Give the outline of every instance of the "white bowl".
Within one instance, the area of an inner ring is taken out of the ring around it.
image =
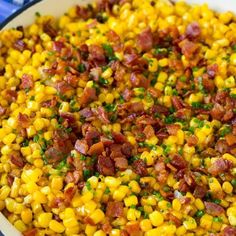
[[[32,23],[35,17],[35,12],[39,12],[43,14],[47,14],[52,15],[57,17],[65,13],[68,8],[76,4],[85,5],[94,1],[95,0],[35,0],[24,7],[17,11],[3,22],[0,26],[0,30],[2,30],[19,26],[24,26],[28,25]],[[199,4],[208,3],[209,7],[217,11],[221,11],[222,12],[227,11],[231,11],[236,13],[236,1],[234,0],[186,0],[186,2],[193,4]],[[0,236],[4,235],[5,236],[17,236],[22,234],[14,228],[6,219],[0,212]]]

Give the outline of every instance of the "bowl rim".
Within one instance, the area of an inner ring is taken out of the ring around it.
[[[19,15],[29,8],[38,3],[44,0],[34,0],[30,2],[21,7],[17,10],[14,12],[9,16],[2,22],[0,24],[0,30],[1,30],[10,22]]]

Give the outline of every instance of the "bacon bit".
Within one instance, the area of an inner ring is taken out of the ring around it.
[[[128,232],[124,230],[121,230],[121,234],[119,235],[124,236],[129,236]],[[120,0],[122,1],[124,1],[122,0]],[[125,1],[127,0],[124,0]]]
[[[34,85],[33,81],[33,77],[31,75],[27,74],[23,74],[22,78],[21,79],[21,83],[20,88],[23,89],[32,88]]]
[[[145,176],[149,173],[147,171],[145,162],[141,159],[137,159],[139,160],[135,160],[132,165],[133,169],[135,173],[141,176]]]
[[[101,156],[101,154],[98,158],[97,167],[98,172],[103,175],[106,176],[113,176],[115,173],[115,167],[114,163],[111,159],[110,157]]]
[[[198,22],[193,22],[189,24],[186,29],[186,35],[189,39],[193,40],[198,38],[200,36],[201,32],[200,26],[199,26]]]
[[[232,168],[233,164],[231,161],[221,158],[218,158],[208,169],[208,171],[211,175],[216,176],[222,173],[229,171],[230,168]]]
[[[126,142],[128,140],[126,138],[122,133],[118,132],[113,132],[112,135],[113,140],[114,138],[115,143],[122,144]]]
[[[124,207],[123,202],[119,202],[115,201],[113,202],[109,201],[107,204],[106,211],[106,216],[111,217],[122,217],[124,214]]]
[[[51,38],[55,38],[57,35],[57,30],[53,27],[51,23],[52,23],[50,20],[46,22],[43,24],[43,31],[48,34]]]
[[[74,114],[69,112],[61,112],[60,114],[60,118],[61,117],[65,120],[71,125],[75,123],[76,121]]]
[[[168,175],[168,172],[166,170],[165,164],[162,160],[158,160],[155,164],[154,168],[157,174],[157,180],[161,183],[165,183],[167,179]]]
[[[189,185],[187,186],[193,187],[197,184],[196,183],[193,177],[194,177],[192,173],[193,172],[188,171],[185,175],[184,173],[184,178],[185,182]]]
[[[228,151],[229,147],[226,141],[221,139],[217,141],[215,146],[215,150],[221,153],[222,154],[226,153]]]
[[[132,154],[133,146],[128,142],[126,142],[122,144],[121,149],[122,153],[127,157],[130,157]]]
[[[77,184],[81,178],[82,176],[81,171],[77,170],[76,170],[72,172],[67,172],[66,176],[65,177],[65,181],[68,185],[68,183],[73,183]]]
[[[78,72],[77,71],[73,73],[73,75],[71,74],[67,74],[64,78],[67,83],[71,86],[75,88],[76,88],[78,83],[79,77],[76,75],[74,75]],[[71,70],[73,70],[71,66],[70,69]]]
[[[80,102],[82,106],[84,106],[91,102],[96,100],[97,99],[96,90],[95,88],[86,87],[83,92],[82,96],[80,98]]]
[[[15,102],[17,97],[17,91],[13,90],[6,90],[6,100],[10,102]]]
[[[102,223],[102,227],[101,227],[103,231],[107,234],[109,234],[111,232],[112,228],[112,227],[109,221],[107,223],[106,221],[103,225]]]
[[[175,112],[175,116],[180,119],[189,119],[191,116],[192,111],[190,109],[186,108],[183,108]]]
[[[205,200],[204,204],[206,208],[206,212],[211,215],[214,216],[218,216],[222,215],[225,211],[224,208],[215,203],[210,202],[206,202]]]
[[[154,129],[151,125],[147,125],[144,129],[143,132],[145,135],[147,139],[148,139],[154,136],[155,134],[155,130]]]
[[[184,158],[179,155],[180,154],[176,154],[172,157],[171,162],[171,164],[175,167],[180,170],[181,169],[183,169],[187,167],[187,163]]]
[[[182,221],[172,214],[170,213],[167,214],[168,219],[172,222],[178,227],[182,225]]]
[[[166,115],[169,115],[169,109],[166,107],[162,105],[156,104],[158,105],[154,105],[151,109],[151,112],[152,114],[159,113]]]
[[[104,64],[106,59],[105,56],[105,54],[103,48],[99,45],[90,45],[89,48],[89,60],[94,62],[96,66],[100,66]]]
[[[188,146],[194,146],[198,143],[198,139],[197,136],[193,135],[189,135],[191,136],[187,137],[187,142]]]
[[[95,222],[88,216],[87,215],[84,219],[84,223],[87,224],[94,226],[96,226]]]
[[[22,233],[24,236],[36,236],[37,233],[37,229],[35,228],[30,228],[32,229],[28,229]]]
[[[133,94],[133,90],[129,90],[127,87],[122,94],[123,97],[126,102],[127,102],[132,98]]]
[[[126,170],[128,167],[128,163],[127,159],[122,157],[119,157],[114,159],[115,163],[115,167],[119,168],[121,170]]]
[[[71,203],[71,199],[72,200],[74,196],[76,191],[76,187],[74,186],[72,187],[67,188],[64,192],[65,202],[67,205]]]
[[[166,124],[167,132],[171,135],[176,135],[179,129],[180,129],[180,125],[176,124],[168,124],[167,126]]]
[[[207,74],[204,74],[202,77],[202,83],[205,89],[210,92],[214,91],[215,87],[214,81],[211,79],[209,79]]]
[[[176,96],[172,96],[171,99],[173,105],[176,110],[182,110],[180,109],[184,108],[184,104],[181,98]]]
[[[28,128],[30,124],[30,119],[27,114],[25,114],[19,113],[18,117],[18,121],[19,125],[23,128]]]
[[[156,119],[147,115],[142,115],[144,116],[139,116],[141,117],[137,118],[136,123],[140,125],[154,125],[158,123],[159,121],[159,119]]]
[[[233,111],[231,110],[226,110],[226,111],[223,117],[223,121],[227,122],[228,121],[232,119],[234,115]]]
[[[80,116],[84,117],[85,118],[87,119],[85,120],[90,120],[90,117],[91,119],[94,115],[94,114],[91,109],[91,108],[86,107],[86,108],[83,109],[79,111]]]
[[[147,92],[151,94],[152,97],[157,98],[161,96],[161,92],[158,90],[154,88],[151,87],[147,89]]]
[[[151,28],[149,27],[147,28],[140,33],[137,37],[137,46],[143,51],[147,51],[151,49],[153,45],[153,36],[151,30]]]
[[[207,67],[207,74],[211,77],[209,78],[214,78],[217,72],[218,72],[218,67],[219,69],[218,64],[213,64],[208,66]]]
[[[95,81],[99,81],[99,78],[102,73],[102,71],[101,67],[95,67],[90,70],[90,75],[91,75],[93,80]]]
[[[53,44],[53,50],[60,53],[63,47],[64,49],[65,45],[64,42],[60,41],[54,41]]]
[[[194,42],[187,40],[189,39],[185,39],[183,40],[178,44],[181,49],[182,53],[183,55],[184,53],[184,57],[185,55],[187,59],[190,59],[198,49],[198,45],[196,43],[192,43]]]
[[[96,109],[93,109],[93,111],[97,116],[100,121],[104,124],[109,124],[110,122],[109,118],[108,120],[108,115],[104,108],[101,106]]]
[[[223,106],[218,103],[215,103],[213,108],[212,109],[210,113],[213,119],[220,120],[221,120],[225,113],[225,110]]]
[[[120,42],[120,38],[118,34],[114,31],[113,30],[109,30],[106,34],[106,35],[108,39],[108,41],[115,42],[115,43]]]
[[[130,67],[134,65],[135,64],[136,64],[138,57],[139,56],[135,53],[133,52],[129,54],[124,54],[124,62],[123,62],[125,66]]]
[[[196,198],[200,198],[201,199],[206,195],[207,191],[207,189],[205,185],[202,186],[198,185],[195,187],[195,189],[193,193],[194,197]]]
[[[89,129],[88,127],[88,131],[87,129],[85,133],[84,137],[85,135],[85,140],[86,140],[89,146],[91,146],[93,144],[94,140],[98,140],[100,136],[100,133],[95,129],[97,128],[91,127]]]
[[[57,197],[53,199],[51,203],[50,207],[55,208],[59,208],[59,207],[64,205],[64,199],[61,197]]]
[[[84,20],[87,20],[90,16],[90,14],[87,8],[83,6],[78,6],[77,4],[76,9],[76,15]]]
[[[7,109],[3,107],[0,105],[0,116],[3,116],[6,112]]]
[[[87,140],[77,140],[75,144],[75,150],[79,152],[84,155],[86,155],[89,149],[88,145],[86,141]]]
[[[114,141],[106,137],[102,136],[100,138],[101,142],[103,142],[103,145],[106,147],[108,147],[112,145],[113,143],[114,145]]]
[[[137,235],[140,231],[139,222],[135,222],[135,223],[128,224],[125,226],[125,230],[127,231],[129,235]]]
[[[59,93],[64,94],[68,91],[72,90],[73,89],[67,82],[63,81],[59,82],[57,82],[55,88],[56,86],[56,89]]]
[[[14,177],[10,175],[7,175],[7,182],[9,186],[13,186],[12,185],[14,181]]]
[[[47,159],[49,164],[53,164],[56,163],[62,159],[63,159],[63,156],[61,152],[54,147],[52,147],[48,148],[45,152],[45,155]]]
[[[231,134],[227,134],[225,137],[225,139],[228,145],[231,146],[234,144],[236,144],[236,135]]]
[[[25,164],[24,160],[22,156],[18,154],[12,154],[10,157],[10,159],[11,163],[15,165],[20,168],[23,168]]]
[[[223,235],[221,236],[236,236],[236,228],[231,226],[226,226],[223,230],[222,234],[223,232]]]
[[[133,72],[131,75],[130,79],[131,81],[132,86],[135,87],[142,87],[147,89],[148,88],[150,84],[150,80],[143,75],[139,73],[140,74]]]
[[[179,199],[181,204],[189,204],[191,202],[191,198],[189,197],[182,197]]]
[[[92,156],[93,155],[97,155],[101,154],[104,150],[104,146],[102,142],[100,142],[93,144],[89,149],[88,154]]]
[[[169,134],[166,132],[162,131],[158,131],[156,134],[156,135],[158,138],[158,139],[162,140],[167,138],[168,136],[169,138]]]
[[[21,52],[23,52],[27,47],[26,43],[22,40],[17,40],[13,45],[13,47]]]
[[[51,99],[43,102],[40,104],[44,107],[51,107],[52,108],[56,106],[57,104],[57,99],[58,98],[54,97]]]

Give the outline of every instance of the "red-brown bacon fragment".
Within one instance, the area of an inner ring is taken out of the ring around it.
[[[88,153],[88,154],[92,156],[93,155],[97,155],[101,154],[104,150],[104,147],[103,142],[99,142],[94,144],[89,148]]]
[[[186,140],[187,140],[187,144],[190,146],[194,146],[198,143],[198,139],[197,136],[193,135],[189,135],[191,136],[188,136]]]
[[[53,50],[57,52],[61,52],[62,48],[66,47],[65,46],[65,44],[61,41],[54,41],[53,44]]]
[[[184,106],[184,104],[181,98],[177,96],[172,96],[171,99],[173,105],[176,110],[179,110],[183,108]]]
[[[101,156],[101,154],[98,158],[97,165],[97,169],[99,173],[105,176],[113,176],[115,173],[115,167],[114,163],[110,158],[110,157]]]
[[[51,20],[48,21],[43,24],[43,31],[49,35],[50,37],[55,38],[57,35],[57,31],[52,25],[52,24]]]
[[[209,78],[214,78],[218,71],[218,64],[214,64],[207,66],[207,74],[211,77]]]
[[[27,47],[26,43],[22,40],[17,40],[13,45],[13,47],[21,52],[23,52]]]
[[[146,176],[148,173],[145,162],[141,159],[137,159],[139,160],[135,160],[132,164],[133,169],[135,173],[141,176]]]
[[[147,125],[144,129],[143,132],[145,135],[147,139],[148,139],[154,136],[155,134],[155,130],[154,129],[151,125]]]
[[[179,129],[180,129],[180,125],[176,124],[168,124],[167,126],[166,124],[167,131],[169,134],[170,135],[176,135]]]
[[[115,163],[115,167],[116,167],[121,170],[126,170],[128,167],[128,162],[126,158],[122,157],[119,157],[114,159]]]
[[[225,137],[225,139],[228,145],[231,146],[235,144],[236,144],[236,135],[231,134],[227,134]]]
[[[23,74],[22,78],[21,79],[21,83],[20,88],[24,89],[28,89],[33,87],[34,83],[33,82],[33,77],[31,75],[27,74]]]
[[[175,154],[171,159],[170,163],[179,170],[182,169],[186,168],[187,167],[187,163],[185,159],[181,156],[179,154]]]
[[[7,109],[0,105],[0,117],[4,115],[5,114]]]
[[[37,229],[35,228],[30,228],[32,229],[28,229],[25,231],[23,233],[24,236],[36,236],[37,232]]]
[[[151,28],[149,27],[147,28],[140,33],[137,38],[137,44],[139,48],[141,48],[142,51],[147,51],[151,49],[153,45],[153,36],[151,30]]]
[[[135,223],[128,224],[125,226],[125,230],[127,231],[129,235],[138,235],[138,234],[140,231],[139,222],[135,222]]]
[[[179,47],[180,47],[182,52],[187,59],[188,59],[192,58],[195,53],[196,53],[198,49],[198,45],[197,44],[193,42],[188,40],[189,39],[185,39],[179,43]]]
[[[224,107],[218,103],[215,103],[213,108],[212,109],[210,113],[213,119],[221,120],[225,113]]]
[[[96,66],[100,66],[104,64],[106,59],[105,58],[105,54],[103,48],[99,45],[90,45],[89,48],[89,60],[93,62]]]
[[[18,117],[18,121],[19,125],[23,128],[28,128],[30,124],[30,119],[27,114],[25,114],[19,113]]]
[[[97,99],[96,90],[97,89],[93,88],[86,87],[83,92],[82,96],[80,98],[80,102],[82,106],[84,106],[93,101]]]
[[[96,109],[93,109],[94,114],[96,114],[97,118],[104,124],[109,124],[110,122],[109,118],[108,120],[108,115],[104,108],[101,106]]]
[[[122,202],[118,202],[114,201],[115,202],[110,201],[107,203],[106,212],[106,216],[110,217],[114,217],[114,218],[118,217],[122,217],[124,215],[124,211],[123,210],[124,206]]]
[[[143,75],[139,73],[133,72],[131,75],[130,79],[131,81],[132,86],[135,87],[142,87],[147,89],[148,88],[150,84],[150,80],[148,79]]]
[[[223,232],[223,235],[221,236],[236,236],[236,228],[231,226],[226,226],[223,230],[222,234]]]
[[[189,39],[193,40],[198,38],[201,34],[201,30],[198,22],[193,22],[189,24],[186,29],[186,35]]]
[[[216,176],[222,173],[224,173],[228,171],[229,171],[230,167],[231,169],[233,165],[231,161],[221,158],[219,158],[208,168],[208,172],[214,176]]]
[[[86,140],[77,140],[75,144],[75,150],[84,155],[86,155],[88,151],[89,148],[87,143]]]
[[[12,163],[18,167],[21,168],[23,168],[25,164],[23,157],[19,154],[12,154],[10,157],[11,163]]]
[[[61,82],[57,82],[55,86],[55,87],[59,93],[64,94],[68,91],[72,90],[73,89],[68,83],[64,81],[59,81]]]
[[[222,207],[215,203],[209,202],[204,202],[204,204],[206,208],[206,212],[211,215],[214,216],[219,216],[223,214],[225,212],[223,207]]]

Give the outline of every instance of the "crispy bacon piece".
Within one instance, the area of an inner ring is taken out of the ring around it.
[[[213,108],[212,109],[210,113],[213,119],[221,120],[225,113],[224,107],[218,103],[215,103]]]
[[[54,97],[51,99],[43,102],[40,104],[44,107],[51,107],[52,108],[56,106],[57,104],[57,99],[58,98]]]
[[[67,188],[64,192],[65,202],[68,206],[69,205],[74,196],[76,191],[76,187],[74,186],[72,187]]]
[[[68,185],[68,183],[73,183],[77,184],[79,181],[81,176],[79,171],[77,170],[73,171],[75,172],[67,172],[66,176],[65,177],[65,181]]]
[[[109,221],[108,221],[102,224],[102,230],[107,234],[109,234],[111,232],[112,228],[111,223],[110,225]]]
[[[104,64],[106,60],[105,55],[103,48],[99,45],[90,45],[89,48],[89,60],[95,63],[96,66],[100,66]]]
[[[110,122],[109,118],[108,120],[108,115],[104,108],[101,106],[96,109],[93,109],[94,114],[96,114],[99,120],[104,124],[109,124]]]
[[[168,219],[172,222],[178,227],[182,225],[182,221],[172,214],[170,213],[167,214]]]
[[[92,78],[94,81],[98,81],[101,74],[102,74],[102,70],[101,67],[95,67],[90,70],[90,74],[89,74]]]
[[[151,30],[151,28],[149,27],[147,28],[140,33],[137,38],[137,44],[139,48],[141,48],[142,51],[147,51],[151,49],[153,45],[153,36]]]
[[[58,162],[59,161],[63,159],[63,155],[59,150],[54,147],[50,147],[45,151],[45,155],[47,159],[49,164],[53,164]]]
[[[202,186],[198,185],[197,185],[194,190],[194,193],[193,194],[195,198],[200,198],[201,199],[206,195],[207,191],[207,189],[205,185]]]
[[[184,54],[188,60],[189,59],[192,58],[197,51],[198,49],[198,45],[187,39],[182,40],[179,44],[180,49],[181,47],[182,54]]]
[[[106,34],[107,37],[109,41],[116,43],[120,41],[120,37],[119,36],[115,31],[111,30],[109,30]]]
[[[0,116],[3,116],[6,112],[7,109],[0,105]]]
[[[85,140],[86,140],[89,146],[90,146],[97,140],[99,140],[100,134],[96,129],[97,128],[91,127],[89,129],[88,127],[88,131],[87,129],[85,133],[84,137],[85,135]]]
[[[84,155],[86,155],[89,149],[88,145],[86,141],[87,140],[77,140],[75,144],[75,150]]]
[[[133,147],[129,142],[124,142],[126,143],[123,143],[121,147],[121,151],[126,157],[130,157],[132,155]]]
[[[115,167],[116,167],[121,170],[126,170],[128,167],[128,162],[126,158],[122,157],[119,157],[114,159],[115,163]]]
[[[178,170],[183,169],[187,167],[187,163],[184,158],[179,155],[180,154],[175,154],[172,158],[170,162],[173,166],[177,168]]]
[[[236,144],[236,135],[231,134],[227,134],[225,137],[225,139],[228,145],[231,146],[235,144]]]
[[[135,64],[136,64],[138,57],[137,53],[133,52],[129,53],[125,53],[124,56],[123,62],[125,66],[130,67],[134,65]]]
[[[103,175],[106,176],[113,176],[115,173],[115,167],[114,163],[110,158],[110,157],[101,156],[101,154],[98,158],[97,167],[98,172]]]
[[[130,80],[133,87],[142,87],[147,89],[148,88],[150,84],[150,80],[143,75],[142,74],[133,72],[131,75]]]
[[[191,135],[187,137],[187,142],[188,146],[194,146],[198,143],[198,139],[197,136],[193,135]]]
[[[124,214],[124,210],[123,212],[124,207],[123,202],[114,201],[110,201],[107,203],[106,212],[106,216],[111,217],[122,217]]]
[[[17,40],[13,45],[13,47],[21,52],[23,52],[27,47],[26,43],[22,40]]]
[[[143,115],[143,116],[138,117],[136,121],[136,123],[140,125],[140,124],[143,125],[154,125],[158,123],[159,121],[160,120],[147,115]]]
[[[6,90],[6,100],[10,102],[15,102],[17,97],[17,91],[13,90]]]
[[[148,173],[145,162],[141,159],[137,159],[139,160],[135,160],[132,165],[133,169],[135,173],[141,176],[146,176]]]
[[[166,170],[165,164],[162,160],[158,160],[155,164],[154,168],[157,174],[157,180],[161,183],[165,183],[167,179],[168,175],[168,172]]]
[[[68,91],[72,90],[73,88],[68,83],[64,81],[59,81],[61,82],[57,82],[55,86],[56,88],[59,93],[64,94]]]
[[[76,121],[74,114],[69,112],[61,112],[60,114],[60,118],[61,117],[69,123],[70,125],[75,123]]]
[[[193,22],[189,24],[186,29],[186,35],[189,39],[193,40],[198,38],[200,36],[201,32],[201,30],[198,22]]]
[[[104,150],[104,147],[103,142],[99,142],[94,144],[89,148],[88,153],[88,154],[92,156],[93,155],[97,155],[101,154]]]
[[[97,89],[93,88],[86,87],[83,92],[82,96],[80,98],[80,102],[82,106],[84,106],[93,101],[97,99],[96,90]]]
[[[226,226],[223,230],[222,234],[223,232],[223,235],[221,236],[236,236],[236,228],[231,226]]]
[[[19,113],[18,117],[18,121],[19,125],[23,128],[28,128],[30,124],[30,119],[27,114],[25,114]]]
[[[37,233],[37,229],[35,228],[30,228],[32,229],[28,229],[23,232],[23,235],[26,236],[36,236]]]
[[[15,165],[20,168],[23,168],[25,164],[24,160],[22,156],[18,154],[12,154],[10,157],[10,159],[11,163]]]
[[[208,169],[208,171],[211,175],[216,176],[222,173],[224,173],[228,171],[229,171],[230,167],[231,169],[233,165],[231,161],[221,158],[218,158]]]
[[[134,222],[136,223],[128,224],[125,226],[125,230],[127,231],[129,235],[137,235],[140,231],[139,222]]]
[[[53,44],[53,50],[57,52],[61,52],[62,48],[66,47],[65,46],[64,42],[60,41],[54,41]]]
[[[113,140],[114,138],[115,143],[121,144],[125,143],[127,139],[126,138],[122,133],[118,132],[113,132],[112,134]]]
[[[218,64],[214,64],[207,66],[207,74],[211,77],[209,78],[214,78],[218,71]]]
[[[180,125],[176,124],[168,124],[167,126],[166,124],[167,132],[171,135],[176,135],[179,129],[180,129]]]
[[[55,38],[57,35],[57,30],[52,26],[52,22],[50,20],[46,22],[43,24],[43,31],[48,34],[51,38]]]
[[[85,118],[87,119],[85,120],[88,120],[94,116],[94,114],[91,109],[91,108],[86,107],[86,108],[83,109],[79,111],[80,116],[81,116]]]
[[[172,96],[171,99],[173,105],[176,110],[182,110],[180,109],[184,108],[184,106],[183,102],[181,98],[177,96]]]
[[[95,222],[88,216],[86,216],[83,220],[85,224],[90,224],[88,225],[96,226]]]
[[[215,146],[215,150],[221,153],[222,154],[226,153],[229,149],[229,147],[226,141],[226,140],[221,139],[217,141]]]
[[[205,200],[204,204],[206,208],[206,212],[211,215],[214,216],[218,216],[222,215],[225,211],[224,208],[215,203],[210,202],[206,202]]]
[[[162,105],[157,104],[155,105],[151,108],[151,113],[155,114],[156,113],[160,113],[166,115],[170,114],[169,113],[169,109],[166,107]]]
[[[21,83],[20,88],[24,89],[31,88],[32,88],[34,84],[33,81],[33,77],[31,75],[27,74],[23,74],[23,75],[21,79]]]
[[[123,97],[126,102],[130,100],[132,98],[133,92],[133,91],[127,88],[126,88],[122,94]]]
[[[209,76],[206,74],[205,73],[202,77],[202,83],[205,89],[210,92],[213,92],[215,88],[215,85],[213,80],[208,78]]]
[[[154,129],[151,125],[147,125],[144,129],[143,132],[145,135],[147,139],[148,139],[154,136],[155,134],[155,130]]]

